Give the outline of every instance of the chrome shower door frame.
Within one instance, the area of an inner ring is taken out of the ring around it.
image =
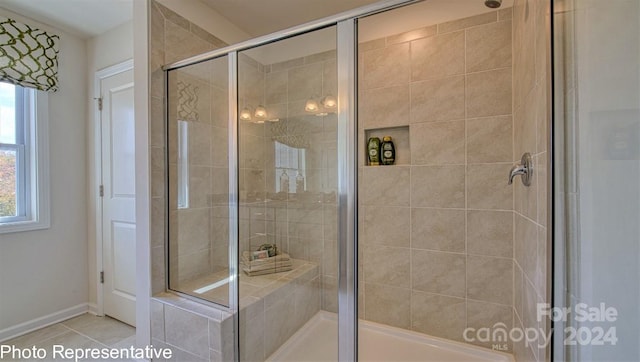
[[[166,72],[228,55],[229,79],[229,141],[229,252],[229,306],[227,310],[233,315],[234,335],[234,361],[240,361],[239,340],[239,248],[239,196],[238,87],[238,52],[318,30],[331,26],[337,26],[338,121],[338,283],[338,361],[357,361],[358,299],[358,282],[357,187],[358,166],[357,161],[358,140],[357,105],[357,21],[361,18],[419,2],[424,0],[387,0],[257,38],[195,56],[164,66],[162,70]]]
[[[358,259],[357,240],[357,176],[358,172],[357,159],[357,84],[356,51],[357,47],[356,26],[356,20],[352,18],[338,23],[337,33],[338,39],[337,47],[338,113],[338,272],[338,361],[357,361],[358,304],[357,297],[358,293],[357,276]]]

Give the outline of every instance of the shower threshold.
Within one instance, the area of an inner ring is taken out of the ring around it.
[[[367,321],[359,320],[359,361],[458,361],[473,362],[477,361],[514,362],[512,355],[462,343],[443,339]],[[285,343],[266,360],[268,361],[293,362],[312,361],[316,362],[336,360],[338,354],[337,337],[337,315],[326,311],[320,311]]]

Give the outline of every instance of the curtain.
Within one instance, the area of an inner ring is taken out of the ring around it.
[[[58,90],[58,47],[59,35],[50,34],[44,31],[5,17],[0,16],[0,80],[25,87],[54,92]]]

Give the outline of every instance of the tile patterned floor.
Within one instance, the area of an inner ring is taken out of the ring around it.
[[[2,343],[4,345],[14,345],[20,349],[37,347],[46,349],[50,358],[44,361],[51,361],[51,351],[53,345],[62,345],[68,348],[104,348],[108,347],[119,348],[127,348],[135,344],[135,328],[118,321],[109,317],[98,317],[88,313],[44,328]],[[2,358],[0,361],[14,361],[14,359]],[[43,359],[33,359],[33,361],[43,361]]]

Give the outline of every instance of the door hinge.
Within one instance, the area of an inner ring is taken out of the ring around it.
[[[103,284],[104,282],[104,271],[101,271],[100,274],[100,283]]]
[[[96,98],[98,103],[98,107],[99,111],[102,111],[103,109],[103,98],[101,97],[97,98]]]
[[[104,196],[104,187],[105,186],[101,185],[99,187],[99,196],[102,197]]]

